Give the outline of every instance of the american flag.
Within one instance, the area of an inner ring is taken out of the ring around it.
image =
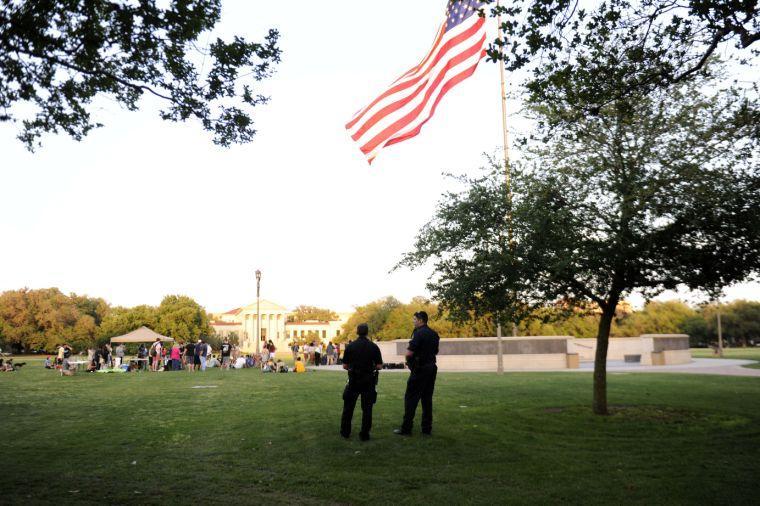
[[[352,139],[358,143],[370,164],[381,149],[416,136],[424,125],[433,115],[439,102],[448,91],[473,74],[480,60],[485,54],[485,42],[486,38],[485,19],[478,14],[483,2],[479,0],[449,0],[445,19],[439,29],[431,49],[420,63],[406,72],[393,82],[390,87],[365,107],[358,111],[346,126]]]

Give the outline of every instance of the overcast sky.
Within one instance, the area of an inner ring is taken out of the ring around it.
[[[158,304],[165,294],[179,293],[191,296],[213,312],[248,304],[255,299],[254,269],[262,269],[262,297],[285,305],[314,304],[342,311],[388,294],[404,300],[426,293],[424,286],[430,271],[387,273],[413,242],[416,230],[430,218],[440,193],[451,186],[441,172],[474,173],[484,161],[482,154],[500,150],[501,134],[498,68],[484,60],[475,75],[448,94],[420,136],[382,151],[370,168],[342,126],[379,91],[425,55],[444,13],[445,0],[364,2],[348,1],[319,2],[296,0],[287,3],[226,0],[219,30],[222,35],[239,34],[258,41],[271,26],[280,30],[284,58],[275,76],[262,86],[272,103],[257,109],[255,117],[259,133],[251,144],[218,149],[196,123],[172,124],[158,120],[155,104],[146,100],[143,110],[129,114],[107,99],[98,102],[97,119],[107,125],[78,143],[65,136],[45,136],[43,147],[32,155],[17,141],[14,126],[0,124],[0,290],[57,286],[64,291],[100,296],[117,305]],[[760,298],[760,285],[748,284],[728,289],[728,298]],[[514,133],[530,127],[518,117],[510,118]]]

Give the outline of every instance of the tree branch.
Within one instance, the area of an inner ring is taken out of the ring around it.
[[[177,102],[171,97],[160,93],[149,86],[142,84],[137,84],[124,79],[110,72],[101,70],[97,71],[89,70],[52,55],[47,55],[14,47],[10,48],[18,53],[26,54],[26,55],[48,61],[62,66],[78,72],[84,74],[95,76],[106,76],[125,86],[135,89],[146,91],[159,98],[175,103]]]

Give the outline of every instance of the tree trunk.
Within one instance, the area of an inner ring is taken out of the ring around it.
[[[602,415],[608,415],[607,397],[606,364],[608,349],[611,324],[614,317],[617,303],[613,303],[606,307],[603,311],[598,330],[594,369],[593,402],[593,410],[595,414]]]

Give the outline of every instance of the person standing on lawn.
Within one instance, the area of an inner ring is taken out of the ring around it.
[[[181,352],[179,344],[175,341],[171,347],[170,356],[173,371],[180,371],[181,356]]]
[[[155,372],[159,370],[161,362],[161,356],[162,346],[160,338],[156,338],[150,349],[150,356],[152,360],[151,366],[151,370]]]
[[[195,369],[195,345],[191,340],[185,343],[184,353],[185,351],[185,366],[188,371],[193,372]]]
[[[125,356],[125,350],[124,345],[120,343],[117,346],[114,353],[115,355],[115,366],[120,368],[123,363],[123,360]]]
[[[208,349],[203,339],[199,339],[198,343],[196,345],[196,352],[198,359],[199,366],[201,371],[206,371],[206,362],[208,354]]]
[[[404,401],[405,402],[403,422],[400,428],[393,430],[396,435],[411,435],[413,421],[418,403],[422,403],[422,412],[421,429],[423,435],[430,435],[432,430],[432,400],[437,373],[436,356],[439,350],[439,337],[437,333],[428,327],[428,316],[425,311],[414,313],[414,330],[407,349],[406,360],[411,372],[407,384]]]
[[[360,436],[360,440],[365,441],[370,440],[370,431],[372,424],[372,408],[377,399],[376,386],[377,371],[382,370],[382,357],[379,347],[368,339],[368,324],[360,324],[357,328],[358,339],[346,348],[344,353],[343,368],[348,371],[348,382],[343,393],[344,406],[342,413],[340,435],[345,438],[350,437],[351,429],[351,422],[357,399],[361,397],[362,418]]]
[[[225,338],[221,346],[221,355],[222,359],[221,366],[222,369],[229,369],[231,358],[232,346],[229,342],[228,338]]]

